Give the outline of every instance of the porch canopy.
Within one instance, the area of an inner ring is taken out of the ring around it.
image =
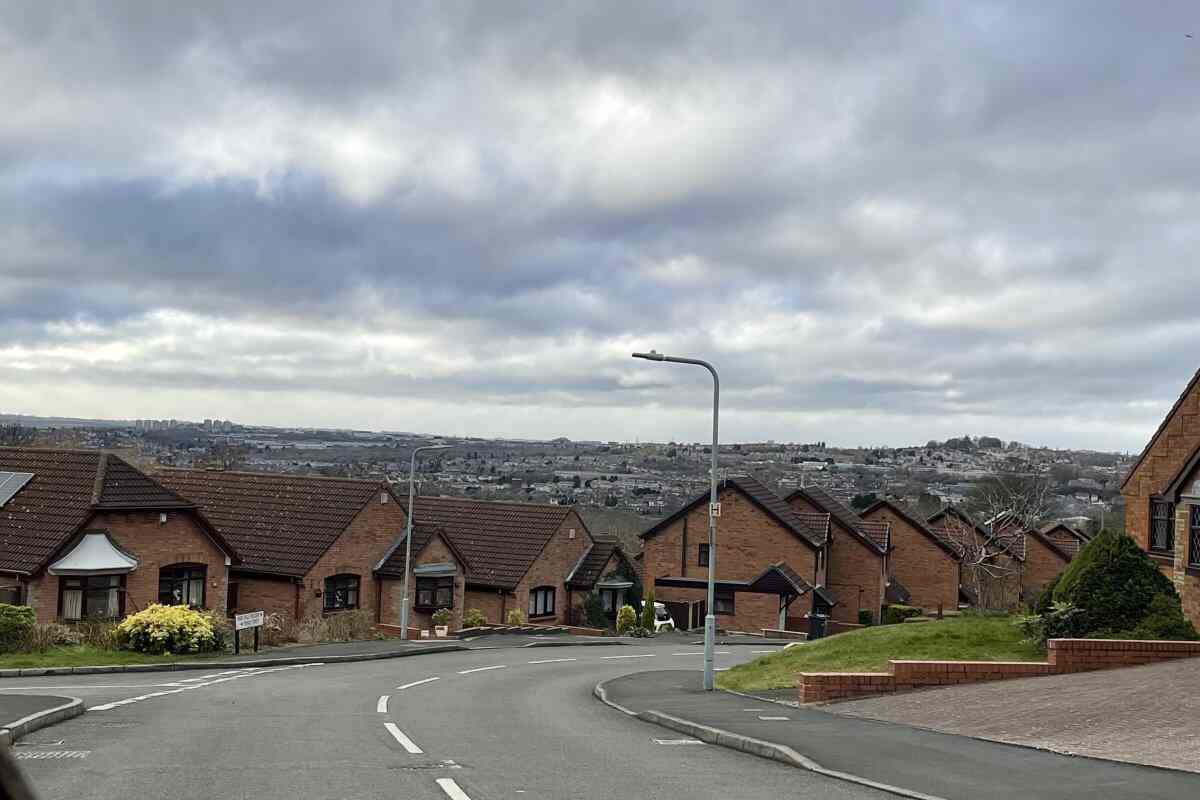
[[[113,542],[107,531],[93,530],[84,532],[82,537],[70,551],[49,566],[48,571],[51,575],[76,576],[106,574],[125,574],[134,570],[138,565],[137,559],[123,550]]]
[[[764,571],[752,580],[715,580],[714,585],[716,590],[740,593],[773,594],[779,596],[779,629],[786,629],[786,611],[796,599],[812,592],[815,604],[831,607],[836,604],[836,599],[822,587],[815,587],[800,576],[797,572],[784,562],[777,562],[767,567]],[[677,577],[668,577],[655,578],[655,587],[694,588],[703,589],[707,587],[707,578]]]

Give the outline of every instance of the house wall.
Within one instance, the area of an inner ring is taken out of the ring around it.
[[[440,535],[435,535],[430,540],[413,559],[414,566],[429,564],[450,562],[458,565],[458,571],[455,576],[452,611],[451,631],[461,628],[464,611],[465,593],[465,570],[455,557]],[[403,595],[403,582],[399,580],[389,580],[384,583],[385,592],[384,617],[382,621],[389,624],[400,624],[401,602]],[[409,627],[428,629],[433,628],[432,610],[416,608],[416,580],[414,576],[409,592],[410,610]]]
[[[1043,543],[1037,536],[1025,534],[1026,556],[1021,575],[1021,590],[1023,598],[1028,601],[1035,599],[1044,587],[1060,573],[1069,563]]]
[[[262,610],[268,614],[274,614],[286,621],[294,620],[297,594],[296,581],[290,578],[238,572],[234,571],[230,580],[237,584],[237,603],[234,613],[243,613]]]
[[[733,487],[724,487],[720,493],[721,516],[718,520],[716,555],[716,576],[718,580],[752,580],[773,563],[784,561],[806,580],[812,580],[816,560],[815,551]],[[681,576],[681,559],[685,518],[688,530],[686,561],[687,577],[705,577],[708,568],[699,565],[699,544],[707,542],[708,508],[703,502],[665,528],[643,540],[643,584],[651,587],[656,577]],[[735,597],[735,614],[716,616],[717,627],[725,629],[753,631],[778,627],[778,596],[738,593]],[[656,600],[674,602],[703,601],[706,595],[705,589],[655,587]],[[788,616],[801,616],[811,609],[811,598],[807,596],[794,601]]]
[[[568,624],[569,618],[568,597],[565,584],[565,579],[591,545],[593,541],[587,528],[576,512],[571,511],[518,584],[515,591],[515,607],[523,612],[529,621],[541,624]],[[530,590],[543,586],[555,586],[555,614],[528,618],[528,600]]]
[[[885,557],[833,519],[828,562],[826,566],[826,585],[839,601],[833,612],[833,619],[847,623],[857,623],[859,609],[869,610],[875,622],[879,623],[885,588]],[[789,499],[789,504],[798,512],[825,513],[824,509],[818,508],[799,495]]]
[[[465,606],[467,610],[478,609],[483,613],[488,623],[495,624],[501,624],[505,622],[504,617],[509,609],[516,607],[514,599],[510,596],[505,599],[505,594],[496,588],[467,586],[465,596]]]
[[[376,617],[379,585],[373,569],[404,530],[405,516],[400,506],[388,494],[386,503],[381,503],[377,492],[304,577],[301,593],[301,618],[323,613],[324,582],[327,577],[339,574],[354,574],[360,577],[359,607],[371,612],[373,622]],[[397,614],[394,619],[381,619],[383,623],[398,624]]]
[[[1175,529],[1175,551],[1173,561],[1168,569],[1165,564],[1163,570],[1175,585],[1180,597],[1183,612],[1196,626],[1200,627],[1200,575],[1189,572],[1186,566],[1187,560],[1188,532],[1190,509],[1193,504],[1200,504],[1200,498],[1183,497],[1176,506]]]
[[[910,604],[932,613],[940,607],[945,610],[956,610],[958,605],[959,565],[958,561],[903,517],[882,506],[863,516],[870,521],[890,523],[893,548],[888,557],[889,572],[912,594]]]
[[[228,577],[224,554],[202,528],[192,512],[166,511],[167,522],[159,523],[159,512],[134,511],[130,512],[103,512],[93,515],[84,527],[88,529],[106,529],[119,546],[138,559],[138,567],[126,576],[125,614],[135,613],[158,601],[159,571],[161,567],[182,563],[198,563],[206,565],[205,607],[221,611],[225,609]],[[29,582],[28,603],[34,610],[39,622],[52,622],[58,618],[59,577],[44,573]]]

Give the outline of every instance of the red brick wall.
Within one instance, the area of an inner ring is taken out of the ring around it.
[[[458,571],[455,577],[454,594],[452,611],[451,631],[461,628],[464,610],[465,588],[464,567],[457,560],[440,535],[435,535],[413,558],[413,565],[453,562],[458,565]],[[399,625],[403,582],[399,580],[385,582],[386,601],[384,605],[383,623]],[[415,607],[416,593],[416,578],[409,591],[410,609],[409,628],[432,629],[432,611],[420,610]]]
[[[590,533],[577,513],[572,510],[517,586],[515,593],[515,607],[521,609],[528,619],[528,600],[530,590],[542,586],[553,586],[555,590],[555,613],[551,616],[542,616],[528,620],[541,624],[568,623],[569,610],[565,579],[592,543]]]
[[[487,622],[495,624],[504,624],[507,610],[516,607],[514,597],[508,596],[506,601],[500,590],[483,587],[471,587],[466,589],[466,610],[477,609],[483,612]],[[523,611],[528,608],[521,607]]]
[[[889,554],[888,564],[890,572],[912,595],[911,604],[927,611],[935,611],[940,606],[945,610],[955,611],[958,605],[959,565],[957,560],[901,516],[882,505],[864,517],[872,522],[890,522],[893,549]]]
[[[324,579],[339,574],[354,574],[360,577],[360,608],[369,610],[374,618],[377,606],[378,583],[372,570],[398,537],[404,533],[405,518],[401,507],[389,496],[387,503],[380,503],[377,493],[372,499],[356,516],[347,528],[321,557],[305,577],[301,595],[301,618],[323,613]],[[398,623],[398,617],[392,621]]]
[[[1069,563],[1048,547],[1038,538],[1029,534],[1025,535],[1026,557],[1021,577],[1021,586],[1022,594],[1026,600],[1031,600],[1040,594],[1042,588],[1061,572]]]
[[[815,551],[732,487],[724,487],[719,495],[722,511],[717,527],[716,574],[719,580],[749,580],[755,578],[772,563],[784,561],[802,577],[811,581],[815,565]],[[643,542],[644,583],[651,586],[656,577],[679,576],[684,519],[680,518]],[[717,626],[724,629],[749,631],[778,627],[778,596],[740,593],[735,596],[735,615],[717,615]],[[699,565],[699,544],[707,542],[708,509],[706,504],[700,504],[687,513],[687,577],[706,577],[707,568]],[[693,601],[705,599],[705,590],[655,587],[657,601]],[[811,608],[811,598],[806,596],[795,601],[788,615],[800,616]]]
[[[126,576],[125,611],[130,614],[158,601],[159,568],[178,563],[201,563],[207,567],[205,607],[224,612],[226,602],[227,580],[226,557],[201,527],[191,512],[167,511],[167,523],[159,524],[159,512],[105,512],[94,515],[84,529],[106,529],[120,546],[138,559],[138,567]],[[58,614],[58,578],[47,573],[30,582],[29,603],[34,609],[39,622],[53,622]]]
[[[275,614],[287,621],[293,621],[297,594],[295,581],[291,579],[234,572],[231,580],[237,584],[237,613],[262,610],[269,614]]]

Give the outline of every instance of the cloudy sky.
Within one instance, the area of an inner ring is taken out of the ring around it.
[[[710,388],[703,370],[630,360],[633,349],[707,357],[722,371],[722,438],[894,445],[969,433],[1061,446],[1139,450],[1200,362],[1200,202],[1200,37],[1200,17],[1192,3],[1153,3],[1153,14],[1126,3],[788,3],[570,3],[531,3],[290,3],[171,4],[14,2],[0,7],[0,412],[121,418],[170,417],[527,437],[702,439],[708,435]]]

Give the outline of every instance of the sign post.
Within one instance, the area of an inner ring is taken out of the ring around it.
[[[252,627],[254,631],[254,653],[259,652],[260,636],[260,629],[265,623],[265,611],[258,611],[235,615],[234,621],[235,633],[235,655],[240,654],[240,631]]]

